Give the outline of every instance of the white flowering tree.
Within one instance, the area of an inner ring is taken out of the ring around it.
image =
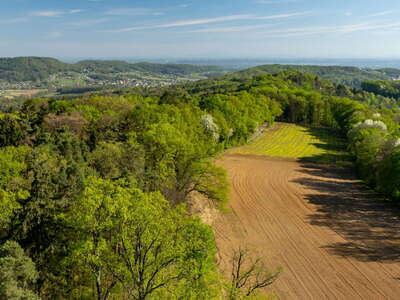
[[[209,114],[207,114],[202,117],[203,125],[207,133],[211,135],[214,140],[217,141],[219,140],[219,130],[218,126],[214,121],[213,116]]]

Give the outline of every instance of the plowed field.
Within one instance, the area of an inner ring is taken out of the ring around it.
[[[282,265],[284,272],[269,290],[275,291],[281,299],[400,299],[400,224],[399,211],[380,200],[355,178],[350,171],[325,165],[301,162],[294,158],[276,158],[251,155],[236,154],[231,152],[224,155],[217,164],[227,169],[232,187],[229,212],[220,214],[213,223],[223,271],[229,272],[229,259],[233,250],[239,247],[250,249],[272,269]]]

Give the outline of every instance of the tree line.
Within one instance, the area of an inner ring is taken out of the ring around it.
[[[400,99],[400,82],[398,81],[373,81],[369,81],[363,82],[362,87],[363,90],[379,95],[390,98],[393,98],[399,101]]]

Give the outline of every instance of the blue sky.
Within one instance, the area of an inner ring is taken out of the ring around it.
[[[400,0],[228,0],[95,0],[0,0],[0,56],[25,56],[30,55],[60,57],[99,57],[186,58],[268,58],[273,57],[298,58],[400,58]]]

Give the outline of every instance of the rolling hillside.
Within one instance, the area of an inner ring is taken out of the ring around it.
[[[323,66],[301,65],[282,65],[277,64],[273,65],[265,65],[252,68],[239,72],[245,76],[262,75],[268,73],[277,73],[283,71],[292,70],[310,73],[331,81],[337,83],[354,87],[361,87],[362,82],[370,80],[390,80],[399,76],[400,70],[396,69],[361,69],[356,67],[336,66]]]
[[[19,57],[15,58],[0,58],[0,80],[6,81],[11,83],[21,81],[42,81],[50,78],[50,76],[62,73],[76,73],[85,74],[93,78],[97,75],[109,76],[113,74],[124,73],[134,73],[139,77],[149,75],[158,76],[162,75],[175,76],[188,76],[192,74],[200,74],[204,76],[210,73],[221,72],[221,69],[215,66],[198,66],[183,64],[164,64],[142,63],[130,63],[123,61],[111,61],[89,60],[81,61],[74,64],[68,64],[52,58],[36,57]]]

